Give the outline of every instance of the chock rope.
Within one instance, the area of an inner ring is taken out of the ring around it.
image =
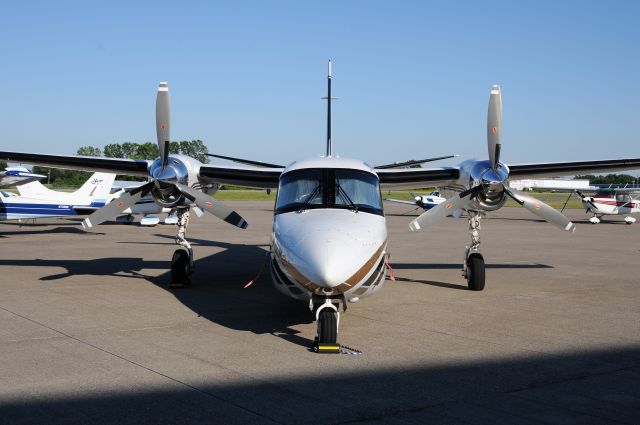
[[[271,251],[267,251],[265,255],[264,260],[260,268],[258,273],[255,277],[254,279],[253,279],[243,286],[243,290],[249,287],[256,281],[257,281],[262,274],[264,270]]]
[[[363,352],[357,349],[343,345],[340,345],[340,354],[359,356],[363,355]]]
[[[386,254],[385,259],[385,263],[384,263],[389,273],[389,277],[391,281],[395,281],[395,273],[390,263],[390,254]]]

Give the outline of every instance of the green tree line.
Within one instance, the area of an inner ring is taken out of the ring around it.
[[[574,179],[582,179],[589,180],[590,184],[630,184],[639,183],[639,178],[630,175],[624,174],[609,174],[602,176],[597,176],[590,174],[586,175],[579,175],[574,177]]]
[[[84,146],[79,148],[76,153],[78,156],[101,157],[152,160],[158,157],[159,153],[157,144],[150,142],[140,143],[130,142],[108,144],[102,149],[92,146]],[[93,173],[80,171],[34,166],[32,172],[48,176],[48,182],[55,186],[78,186],[83,184],[89,177]],[[169,145],[169,152],[172,154],[182,154],[187,155],[196,159],[203,163],[209,163],[208,150],[205,144],[200,140],[182,141],[171,141]],[[121,176],[117,179],[124,180],[135,180],[140,178],[125,176]]]

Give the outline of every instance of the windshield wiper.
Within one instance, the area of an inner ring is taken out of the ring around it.
[[[351,199],[346,192],[339,183],[335,182],[338,189],[338,193],[343,195],[346,199],[349,204],[349,207],[353,208],[356,213],[358,212],[358,207]]]
[[[320,188],[320,184],[318,184],[314,190],[312,192],[301,205],[300,207],[300,211],[303,211],[307,205],[311,202],[311,200],[315,198],[316,194],[318,193]]]

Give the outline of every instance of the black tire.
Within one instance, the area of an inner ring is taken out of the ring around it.
[[[336,343],[337,339],[338,321],[338,313],[332,309],[326,308],[320,312],[318,320],[318,335],[320,343]]]
[[[190,285],[190,270],[189,257],[188,252],[182,249],[179,249],[174,252],[172,259],[171,270],[171,286],[182,286],[182,287]]]
[[[485,265],[484,260],[482,256],[478,254],[472,254],[467,261],[467,274],[468,286],[470,290],[476,291],[480,291],[484,289],[485,285]]]

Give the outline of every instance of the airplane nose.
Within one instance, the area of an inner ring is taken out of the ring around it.
[[[332,288],[346,281],[357,269],[357,265],[354,265],[354,257],[353,253],[359,250],[355,243],[342,235],[325,235],[319,238],[315,238],[310,235],[297,248],[300,255],[304,260],[300,263],[303,265],[305,274],[308,278],[319,286],[327,288]]]
[[[277,250],[282,257],[285,268],[289,270],[291,276],[301,282],[305,281],[313,286],[329,289],[339,287],[343,290],[360,282],[377,261],[386,241],[386,229],[384,225],[384,218],[376,215],[342,210],[315,210],[302,214],[282,214],[276,221],[274,236],[276,240]],[[301,232],[302,227],[305,231]]]

